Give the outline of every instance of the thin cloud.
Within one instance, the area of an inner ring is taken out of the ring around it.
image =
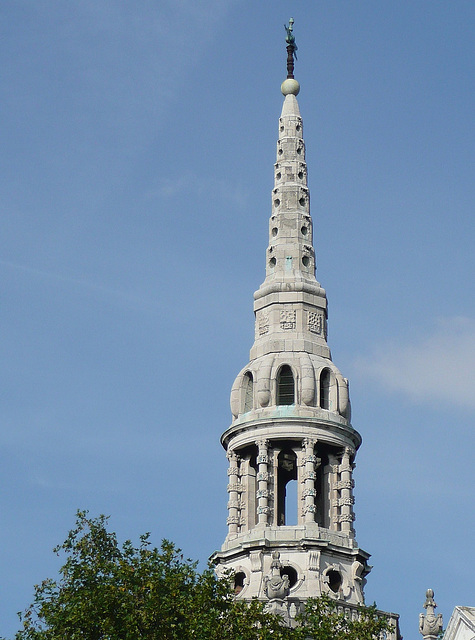
[[[199,64],[211,46],[216,33],[237,0],[168,0],[145,3],[146,8],[138,12],[134,4],[112,0],[84,0],[66,5],[58,0],[52,0],[42,8],[35,7],[39,34],[31,37],[28,20],[24,29],[14,30],[12,38],[24,38],[24,43],[15,41],[11,44],[26,48],[30,56],[20,56],[8,66],[5,100],[13,113],[21,112],[23,121],[29,114],[40,115],[43,122],[50,120],[53,129],[64,127],[60,132],[69,136],[72,131],[93,136],[97,146],[105,141],[131,145],[138,137],[141,145],[150,136],[150,124],[169,126],[165,116],[190,74]],[[57,113],[50,108],[51,93],[60,107]],[[49,29],[53,35],[48,41],[44,35]],[[77,134],[73,139],[74,146],[79,143]]]
[[[170,199],[184,193],[190,193],[200,197],[206,196],[208,199],[211,192],[215,199],[219,199],[238,208],[246,206],[248,198],[248,193],[246,189],[227,180],[203,178],[204,177],[189,173],[178,178],[165,178],[158,183],[157,187],[148,193],[149,198],[158,197]]]
[[[453,317],[439,320],[434,330],[420,342],[411,345],[390,343],[377,347],[369,357],[361,357],[355,362],[357,375],[370,377],[389,391],[402,393],[418,403],[432,403],[475,409],[475,378],[474,374],[475,356],[475,320],[467,317]]]
[[[159,302],[141,297],[126,291],[81,278],[46,270],[31,266],[0,259],[0,265],[26,275],[52,282],[67,284],[90,292],[98,294],[102,297],[106,297],[120,303],[133,308],[145,308],[159,310],[160,308]]]

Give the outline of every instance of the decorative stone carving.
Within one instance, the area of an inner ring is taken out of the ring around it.
[[[323,334],[323,315],[319,313],[310,311],[308,313],[308,327],[309,331],[319,335]]]
[[[267,472],[259,472],[256,477],[256,478],[258,482],[263,481],[268,482],[270,479],[270,474]]]
[[[227,491],[230,492],[240,492],[240,493],[244,492],[244,488],[242,484],[240,483],[231,483],[227,485]]]
[[[338,506],[350,506],[354,504],[355,502],[355,500],[353,496],[346,496],[348,497],[343,497],[338,499]]]
[[[227,473],[228,476],[235,475],[239,475],[239,469],[237,466],[233,466],[228,468]]]
[[[260,506],[257,508],[257,512],[259,515],[263,514],[267,515],[271,513],[271,508],[268,506]]]
[[[290,588],[289,577],[285,574],[281,576],[282,565],[280,561],[280,554],[277,550],[272,553],[272,558],[270,574],[264,577],[264,591],[269,600],[277,599],[282,600],[288,595]]]
[[[344,514],[340,514],[338,517],[338,522],[343,523],[352,523],[355,519],[355,515],[352,513],[346,513]]]
[[[321,552],[319,551],[309,551],[308,556],[308,567],[310,571],[318,571],[320,566],[320,558]]]
[[[434,611],[437,606],[436,602],[434,600],[434,592],[431,588],[426,591],[426,599],[423,607],[427,610],[425,615],[421,613],[419,617],[419,629],[421,634],[425,640],[436,640],[443,628],[443,621],[442,614],[435,615]]]
[[[268,489],[262,489],[264,490],[259,490],[256,492],[256,496],[258,499],[263,497],[267,498],[270,497],[271,493]]]
[[[292,330],[296,328],[296,310],[280,310],[280,327],[285,330]]]
[[[262,570],[262,552],[258,551],[251,551],[249,557],[250,557],[251,567],[251,571],[254,572],[258,572]]]
[[[269,331],[269,315],[267,310],[262,310],[257,313],[257,319],[258,335],[266,335]]]
[[[352,479],[350,480],[343,480],[337,481],[336,485],[336,489],[340,490],[345,489],[350,489],[354,488],[355,484],[354,480]]]

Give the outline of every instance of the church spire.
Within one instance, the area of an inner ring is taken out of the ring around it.
[[[297,101],[300,85],[293,76],[293,62],[296,50],[292,19],[287,28],[288,76],[281,85],[284,101],[280,117],[264,282],[254,295],[255,337],[249,361],[236,378],[231,393],[232,422],[220,438],[228,458],[228,534],[222,548],[212,556],[218,573],[230,570],[234,573],[236,592],[244,599],[259,598],[291,625],[308,598],[326,594],[351,610],[364,603],[363,587],[370,569],[367,553],[358,547],[353,526],[354,516],[353,477],[354,459],[362,438],[351,425],[348,383],[333,362],[327,342],[327,295],[315,277],[315,256],[302,120]]]

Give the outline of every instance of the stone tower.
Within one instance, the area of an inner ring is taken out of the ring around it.
[[[237,376],[231,392],[232,424],[220,438],[228,456],[228,534],[222,548],[212,556],[219,573],[229,569],[234,572],[236,592],[244,599],[256,597],[268,602],[268,606],[291,621],[307,598],[327,594],[349,611],[364,603],[364,585],[371,568],[368,564],[369,554],[358,547],[353,526],[354,519],[353,474],[355,454],[361,443],[361,435],[351,426],[348,383],[333,362],[327,340],[327,302],[325,290],[315,278],[315,257],[302,121],[297,100],[300,86],[293,77],[292,68],[281,88],[284,98],[279,126],[266,263],[266,278],[254,296],[255,340],[250,353],[250,360]]]

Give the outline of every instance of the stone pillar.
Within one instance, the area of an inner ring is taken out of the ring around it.
[[[269,441],[266,439],[255,441],[258,449],[257,463],[258,467],[257,482],[257,490],[256,494],[257,500],[257,510],[258,520],[257,524],[260,526],[268,526],[268,516],[270,510],[268,504],[269,491],[268,486],[268,465],[269,461],[268,450]]]
[[[350,461],[350,456],[352,452],[349,447],[345,447],[341,462],[340,471],[341,480],[340,484],[341,488],[341,492],[339,502],[341,509],[340,513],[341,531],[347,533],[350,537],[354,537],[353,526],[354,515],[353,510],[354,499],[352,493],[353,486],[352,473],[353,467]]]
[[[316,510],[315,499],[316,494],[315,485],[316,474],[315,470],[315,466],[317,459],[314,453],[315,440],[306,437],[302,442],[302,447],[304,450],[304,489],[303,493],[304,503],[304,507],[303,511],[305,523],[314,523]]]
[[[227,452],[227,457],[229,461],[228,476],[229,480],[228,487],[229,498],[228,503],[228,516],[227,520],[228,528],[228,535],[232,536],[237,535],[239,530],[240,518],[240,497],[239,470],[239,459],[236,453],[232,450]]]
[[[339,529],[339,509],[338,502],[339,496],[338,492],[339,480],[339,466],[337,458],[334,454],[329,454],[329,464],[330,468],[329,479],[329,485],[330,521],[330,529],[337,532]]]

